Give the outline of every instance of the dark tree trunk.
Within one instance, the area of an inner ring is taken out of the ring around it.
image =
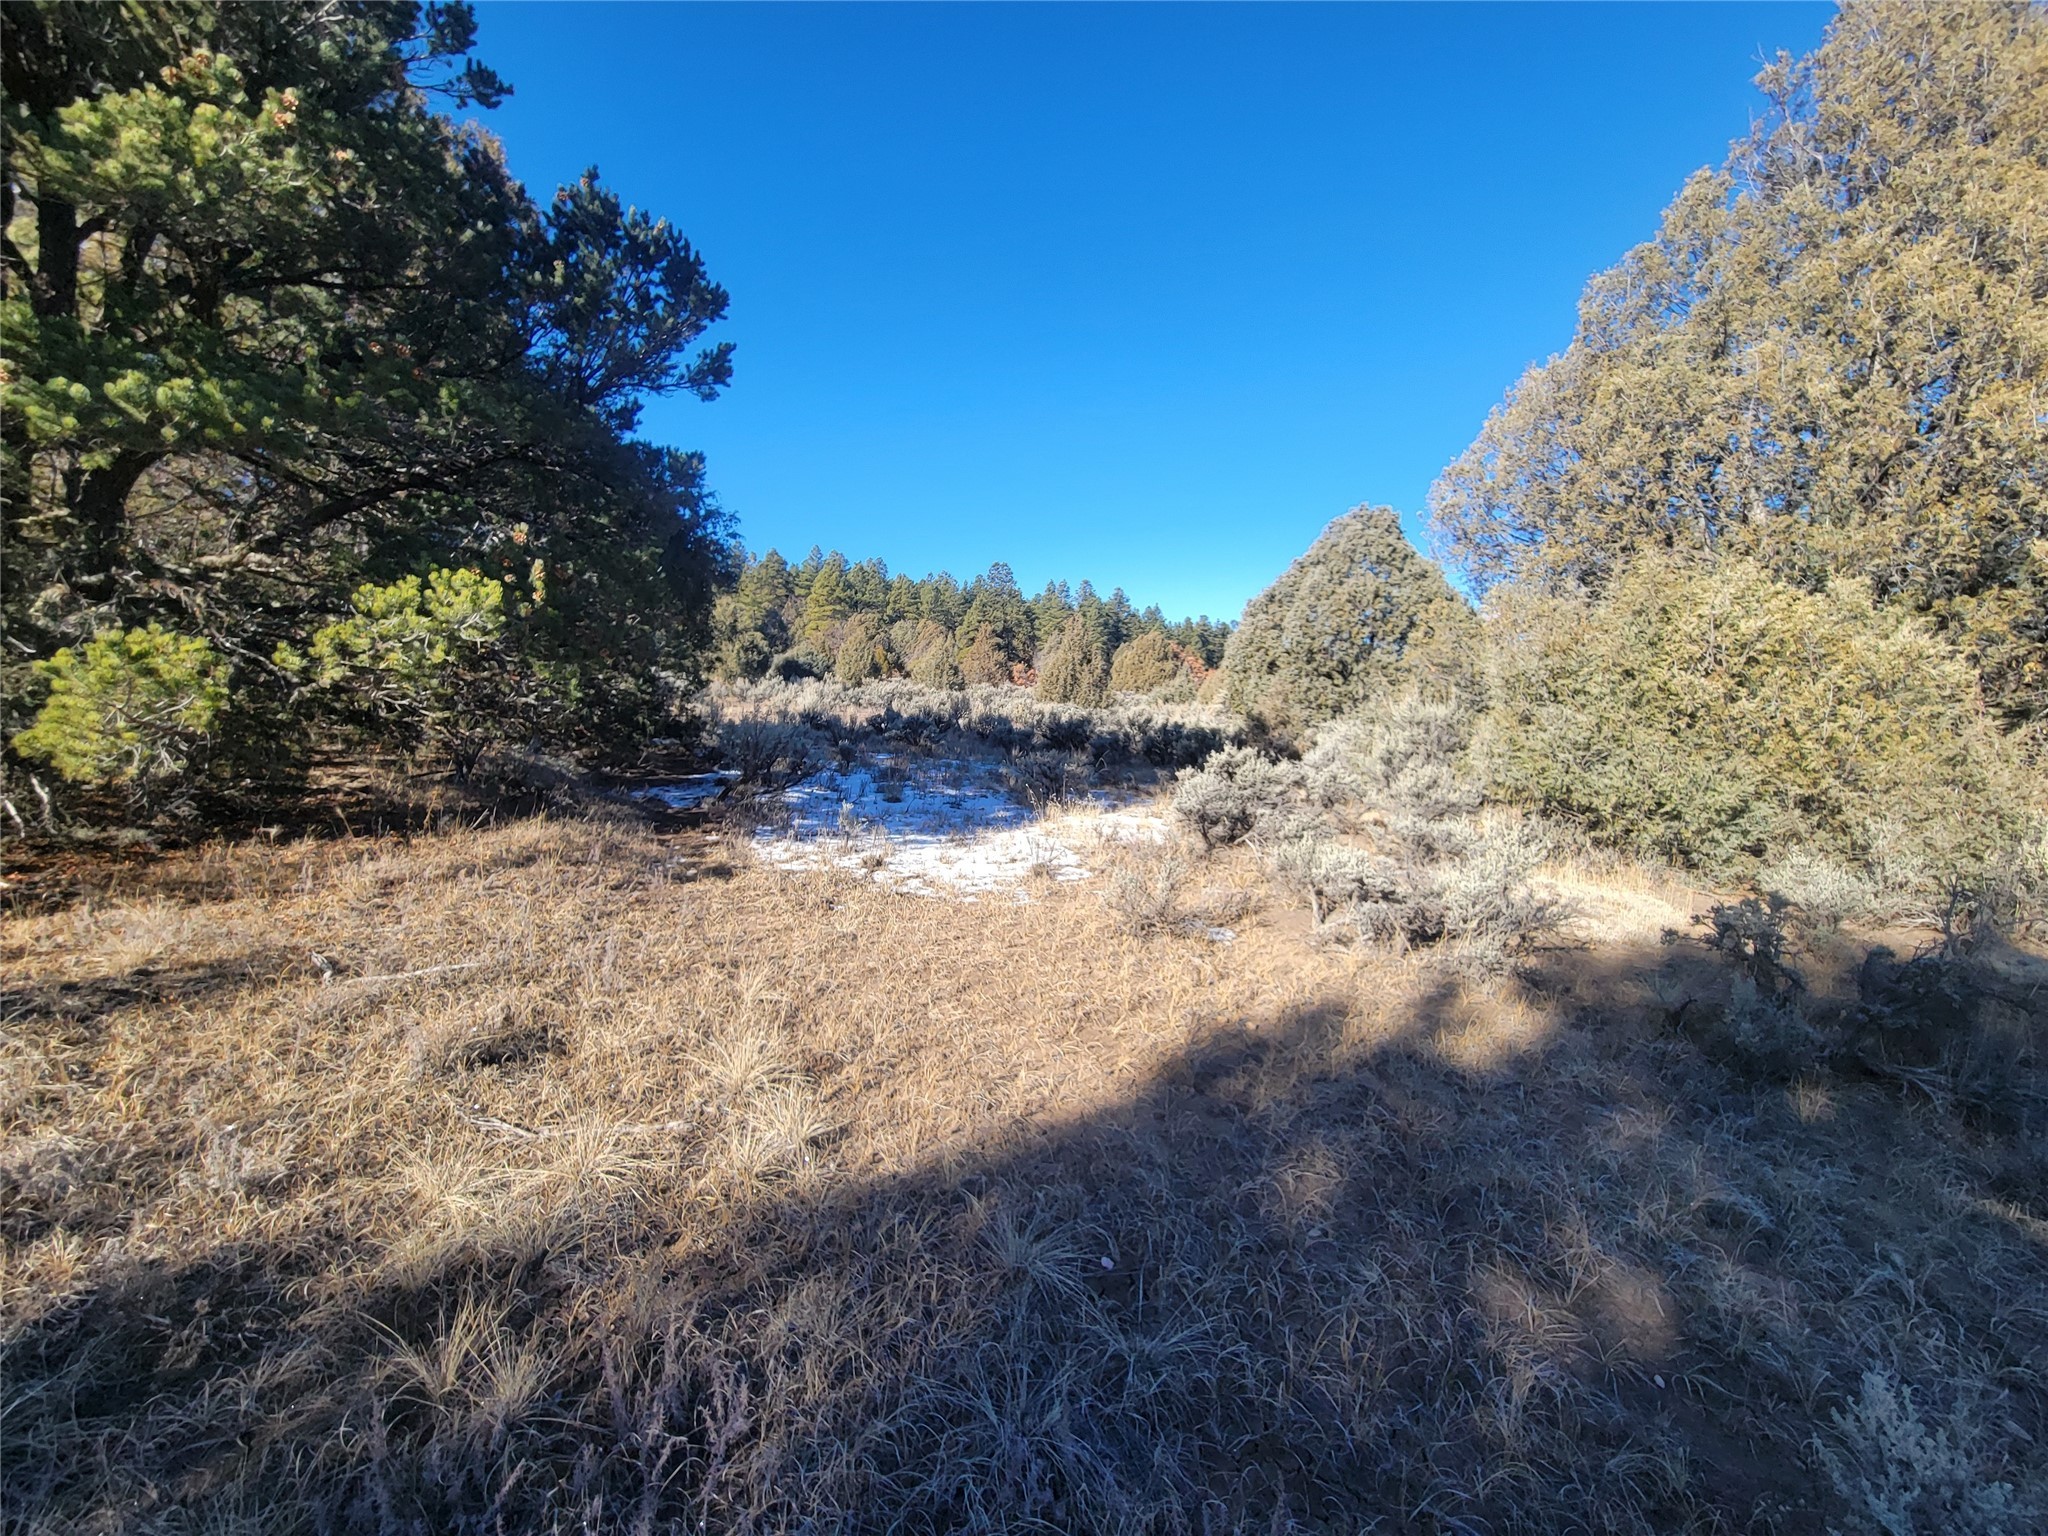
[[[83,527],[85,543],[78,575],[82,584],[95,588],[109,587],[122,555],[128,497],[144,473],[162,456],[157,452],[132,450],[119,454],[111,464],[88,473],[79,485],[73,508]]]
[[[52,199],[36,199],[38,255],[33,305],[37,314],[46,317],[76,317],[79,244],[76,210],[69,204]]]

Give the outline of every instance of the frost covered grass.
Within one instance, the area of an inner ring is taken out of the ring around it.
[[[1134,841],[1107,851],[1100,880],[1034,884],[1030,903],[903,900],[855,869],[796,873],[747,857],[747,830],[659,833],[630,820],[538,820],[431,836],[222,846],[80,874],[78,901],[9,919],[0,1066],[0,1366],[8,1387],[0,1499],[23,1532],[1289,1531],[2039,1530],[2048,1439],[2048,1223],[2040,1022],[2022,1009],[2042,962],[2015,950],[1936,970],[1850,958],[1838,975],[1807,965],[1803,1003],[1820,1039],[1788,1082],[1723,1048],[1762,998],[1741,956],[1637,928],[1487,979],[1375,947],[1321,943],[1270,890],[1255,854]],[[1190,918],[1229,911],[1236,942],[1218,946]]]

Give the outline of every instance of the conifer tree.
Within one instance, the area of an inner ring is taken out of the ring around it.
[[[104,6],[58,2],[10,7],[5,27],[4,204],[0,217],[0,347],[5,347],[3,491],[12,516],[0,590],[9,638],[3,703],[10,739],[45,700],[30,661],[101,630],[187,634],[228,660],[217,764],[274,776],[294,751],[293,721],[322,702],[303,694],[273,656],[347,614],[358,583],[469,570],[525,586],[518,661],[578,702],[557,717],[565,742],[623,747],[650,719],[664,677],[692,670],[727,559],[726,520],[706,491],[702,458],[630,439],[642,398],[676,391],[710,397],[730,378],[729,348],[695,346],[727,304],[695,250],[666,222],[621,205],[592,172],[535,207],[488,136],[433,111],[434,99],[489,106],[507,87],[471,56],[475,19],[467,4],[294,7],[162,3]]]
[[[984,624],[976,633],[968,647],[959,655],[958,668],[967,685],[992,685],[1008,683],[1010,679],[1010,660],[1004,653],[993,626]]]
[[[2013,0],[1964,5],[1858,0],[1845,7],[1812,57],[1780,58],[1757,77],[1772,107],[1719,171],[1697,173],[1669,207],[1656,235],[1586,287],[1570,349],[1525,375],[1431,492],[1434,527],[1447,555],[1481,591],[1504,579],[1596,594],[1634,554],[1753,559],[1803,591],[1840,576],[1867,582],[1874,600],[1927,616],[1972,662],[1992,703],[2016,726],[2048,713],[2048,461],[2041,405],[2048,366],[2048,11]]]
[[[1037,689],[1039,698],[1094,707],[1106,702],[1109,662],[1084,613],[1072,614],[1040,661]]]
[[[1271,730],[1289,735],[1350,712],[1389,690],[1418,686],[1449,690],[1469,686],[1477,656],[1478,621],[1436,568],[1410,547],[1392,510],[1362,506],[1335,521],[1280,579],[1252,600],[1224,655],[1226,702]]]
[[[812,575],[804,600],[801,638],[809,645],[825,649],[828,654],[836,651],[839,628],[852,611],[846,576],[847,564],[844,556],[835,551],[820,562]]]
[[[1030,601],[1032,640],[1034,655],[1050,646],[1073,611],[1073,598],[1064,583],[1049,582],[1040,594]]]
[[[1147,629],[1124,644],[1113,656],[1107,685],[1111,693],[1152,693],[1167,688],[1188,675],[1164,629]]]
[[[978,637],[985,628],[992,633],[993,642],[1006,664],[1030,660],[1032,635],[1031,611],[1023,598],[1011,568],[1004,562],[995,562],[985,576],[977,580],[969,590],[967,608],[960,625],[961,632]]]

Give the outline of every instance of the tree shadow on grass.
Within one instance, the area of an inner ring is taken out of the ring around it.
[[[184,1266],[135,1268],[9,1337],[9,1504],[28,1528],[396,1531],[1817,1531],[1855,1521],[1815,1447],[1855,1467],[1885,1447],[1857,1442],[1852,1410],[1867,1371],[1904,1384],[1974,1473],[2038,1477],[2048,1366],[2048,1227],[1992,1196],[1988,1145],[1939,1104],[1809,1061],[1795,1082],[1718,1060],[1670,1022],[1722,1008],[1731,993],[1723,961],[1669,950],[1561,957],[1517,995],[1487,998],[1448,976],[1418,993],[1395,1029],[1362,1029],[1352,999],[1329,995],[1275,1017],[1216,1022],[1118,1104],[933,1155],[912,1172],[867,1184],[805,1166],[729,1176],[692,1221],[605,1197],[443,1252],[413,1274],[351,1283],[316,1236],[266,1249],[224,1245]],[[729,1171],[735,1150],[713,1126],[689,1156]]]

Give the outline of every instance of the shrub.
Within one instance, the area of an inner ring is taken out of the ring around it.
[[[1989,1477],[1977,1426],[1964,1415],[1947,1424],[1926,1422],[1911,1390],[1881,1370],[1865,1371],[1858,1397],[1832,1414],[1835,1439],[1816,1443],[1821,1463],[1836,1491],[1851,1512],[1853,1530],[1876,1536],[1932,1536],[1938,1532],[1962,1536],[2007,1536],[2033,1527],[2044,1512],[2036,1500],[2018,1498],[2013,1484]]]
[[[1549,852],[1549,843],[1539,830],[1521,822],[1501,821],[1485,826],[1458,857],[1435,866],[1425,886],[1433,905],[1440,911],[1444,935],[1459,942],[1466,959],[1484,969],[1498,969],[1508,958],[1558,931],[1568,909],[1555,896],[1536,887],[1531,878]]]
[[[808,680],[822,679],[831,675],[837,659],[807,644],[799,644],[777,656],[769,666],[769,675],[780,683],[798,683]]]
[[[1182,930],[1187,922],[1182,908],[1183,890],[1190,871],[1184,858],[1169,853],[1155,859],[1127,859],[1112,870],[1104,898],[1123,931],[1138,935]]]
[[[1249,747],[1235,747],[1216,754],[1200,770],[1183,770],[1172,801],[1175,816],[1199,836],[1206,847],[1226,846],[1255,838],[1268,842],[1282,841],[1305,832],[1312,819],[1301,803],[1301,776],[1298,767],[1280,764]]]
[[[1863,870],[1826,853],[1801,846],[1790,849],[1759,872],[1758,885],[1772,899],[1790,904],[1807,925],[1828,931],[1838,927],[1844,920],[1871,916],[1883,910],[1885,895],[1878,881]]]
[[[227,698],[228,664],[205,638],[177,634],[153,623],[144,628],[103,632],[77,650],[67,646],[34,666],[50,692],[32,724],[14,737],[13,747],[24,756],[48,761],[66,780],[97,787],[120,787],[140,806],[152,805],[181,780],[205,747]]]
[[[1103,897],[1122,931],[1139,936],[1165,933],[1204,934],[1242,917],[1249,903],[1243,893],[1206,887],[1190,895],[1188,887],[1193,872],[1184,856],[1170,848],[1153,846],[1133,848],[1112,870]]]
[[[1480,788],[1461,771],[1468,740],[1467,716],[1454,699],[1433,700],[1410,694],[1385,699],[1362,714],[1332,723],[1320,730],[1302,763],[1312,795],[1322,805],[1335,806],[1349,802],[1431,820],[1478,809]]]
[[[799,724],[751,719],[724,719],[717,724],[715,742],[719,763],[739,774],[741,784],[771,789],[785,787],[814,773],[828,755],[828,744],[813,729]]]
[[[1251,601],[1225,652],[1222,690],[1225,703],[1281,737],[1297,736],[1320,723],[1357,711],[1382,693],[1416,687],[1456,690],[1469,686],[1478,654],[1479,628],[1471,609],[1450,587],[1439,569],[1412,549],[1391,509],[1362,507],[1337,520],[1279,580]]]
[[[1777,905],[1748,896],[1734,903],[1712,905],[1705,920],[1712,931],[1706,942],[1712,948],[1734,957],[1750,978],[1773,985],[1797,986],[1797,978],[1787,969],[1784,958],[1788,941]]]
[[[1751,868],[1770,851],[1798,846],[1857,859],[1882,842],[1942,869],[2012,840],[2034,815],[2012,756],[1983,715],[1970,672],[1919,620],[1873,606],[1866,590],[1850,582],[1807,593],[1739,560],[1708,568],[1642,560],[1623,571],[1601,602],[1507,593],[1493,610],[1489,639],[1490,722],[1487,754],[1495,787],[1504,796],[1580,822],[1598,840],[1716,870]]]
[[[1334,842],[1312,832],[1298,837],[1277,851],[1273,864],[1280,874],[1309,897],[1314,921],[1319,927],[1329,913],[1365,904],[1384,905],[1401,901],[1406,886],[1401,872],[1391,860],[1371,851]]]
[[[1786,1083],[1807,1074],[1817,1062],[1821,1041],[1818,1031],[1807,1020],[1796,997],[1774,993],[1746,974],[1734,980],[1728,1003],[1710,1045],[1725,1064],[1751,1078]]]

